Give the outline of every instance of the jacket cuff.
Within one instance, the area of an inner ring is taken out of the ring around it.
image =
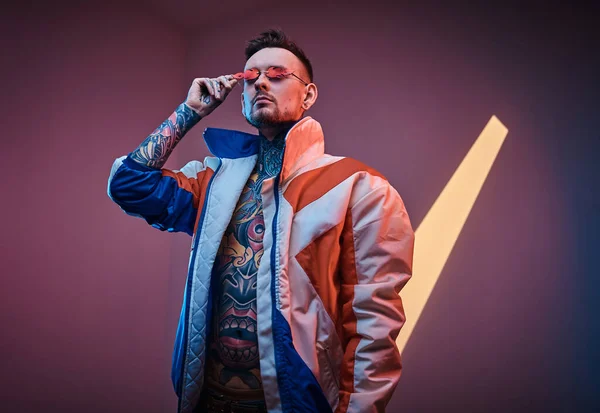
[[[153,168],[146,165],[143,165],[137,162],[131,158],[131,154],[129,154],[123,161],[123,163],[127,168],[144,172],[160,171],[160,168]]]

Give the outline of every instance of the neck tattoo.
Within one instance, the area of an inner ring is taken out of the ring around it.
[[[260,137],[260,147],[257,165],[257,169],[259,176],[259,182],[261,183],[266,179],[276,176],[281,170],[285,145],[285,139],[287,132],[287,130],[277,135],[271,142],[263,136]]]

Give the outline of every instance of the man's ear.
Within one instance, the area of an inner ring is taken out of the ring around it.
[[[242,115],[245,116],[244,107],[245,109],[245,102],[244,95],[245,94],[241,93],[241,103]]]
[[[306,94],[302,104],[302,107],[305,111],[309,109],[313,106],[317,99],[318,95],[318,89],[316,85],[317,84],[311,83],[306,86]]]

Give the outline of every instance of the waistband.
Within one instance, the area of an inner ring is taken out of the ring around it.
[[[239,401],[259,401],[264,402],[264,394],[263,389],[234,389],[226,387],[212,379],[211,377],[207,376],[204,381],[203,392],[217,397],[221,396],[223,399]]]
[[[211,380],[207,377],[205,381],[202,393],[198,404],[194,412],[201,413],[267,413],[266,405],[264,401],[264,394],[262,389],[241,390],[227,388]]]

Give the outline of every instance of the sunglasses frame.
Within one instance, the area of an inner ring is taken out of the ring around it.
[[[286,77],[290,75],[294,76],[297,79],[301,81],[305,85],[310,84],[299,77],[293,72],[278,66],[271,66],[265,71],[260,71],[256,68],[248,69],[243,72],[239,72],[233,75],[233,77],[239,80],[243,79],[246,80],[254,80],[258,78],[264,72],[265,76],[271,80],[276,79],[281,79],[282,77]],[[277,69],[284,70],[284,72],[277,76],[270,77],[267,72],[271,69]],[[253,72],[257,76],[250,78],[246,76],[245,72]]]

